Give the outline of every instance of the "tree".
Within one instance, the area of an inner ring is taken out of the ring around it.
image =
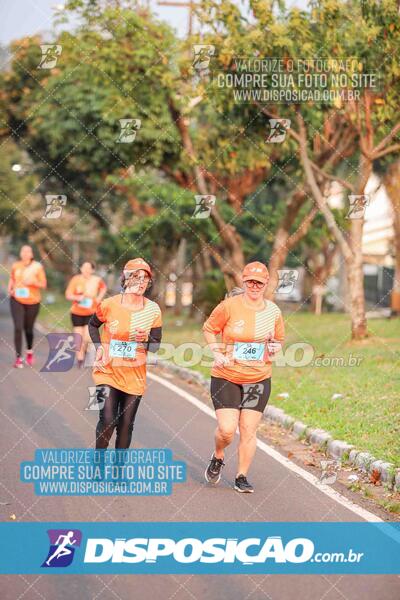
[[[380,65],[383,83],[380,91],[367,87],[361,91],[359,99],[353,99],[339,107],[342,122],[348,125],[350,134],[355,130],[356,137],[357,175],[352,177],[354,183],[350,188],[356,196],[364,196],[367,184],[372,173],[374,162],[386,155],[400,150],[400,144],[392,144],[400,129],[397,106],[400,99],[400,81],[398,68],[390,56],[398,53],[400,40],[394,22],[397,12],[396,2],[386,1],[378,5],[374,3],[372,14],[355,3],[341,4],[337,3],[335,20],[345,25],[341,26],[340,35],[329,29],[326,42],[340,55],[346,52],[368,65]],[[324,197],[313,170],[307,145],[307,131],[304,117],[298,112],[297,119],[300,137],[300,154],[307,178],[315,200],[326,220],[329,229],[336,239],[345,260],[351,303],[352,335],[353,339],[361,339],[367,335],[363,278],[362,237],[364,218],[351,219],[349,239],[338,225]],[[323,11],[325,3],[321,3],[321,10],[317,13],[321,20],[325,19]],[[354,19],[355,14],[360,18]]]
[[[345,102],[340,99],[307,102],[277,107],[273,105],[265,107],[254,101],[258,111],[269,117],[289,118],[293,122],[287,137],[297,145],[298,157],[303,167],[305,180],[297,196],[289,203],[288,226],[283,226],[280,231],[282,239],[277,241],[276,252],[284,255],[289,243],[288,229],[292,225],[290,215],[294,213],[293,200],[300,196],[311,197],[322,214],[344,257],[351,300],[352,338],[361,339],[367,335],[364,298],[361,242],[364,219],[351,220],[345,231],[339,226],[328,204],[325,192],[330,181],[335,180],[355,195],[363,195],[375,161],[387,154],[398,151],[399,145],[393,142],[400,128],[397,109],[400,99],[399,70],[393,57],[398,55],[400,40],[397,21],[397,4],[393,0],[365,3],[360,7],[358,3],[338,0],[325,0],[311,3],[312,12],[303,11],[296,8],[276,14],[270,2],[250,1],[252,19],[247,19],[247,27],[237,28],[238,10],[228,0],[219,3],[212,1],[207,2],[207,14],[202,17],[214,31],[216,40],[220,39],[221,54],[229,51],[230,55],[253,57],[273,56],[281,59],[286,66],[299,57],[312,60],[319,55],[320,47],[330,57],[356,57],[358,64],[345,69],[350,82],[362,63],[364,70],[379,66],[383,82],[382,90],[375,90],[370,82],[362,88],[358,98]],[[248,110],[244,110],[242,120],[249,119]],[[369,12],[364,10],[365,5],[372,8]],[[252,123],[257,121],[253,111]],[[329,151],[319,152],[328,146]]]
[[[238,283],[244,260],[241,240],[233,224],[224,219],[220,205],[226,202],[238,213],[244,197],[258,186],[269,164],[268,158],[259,154],[243,135],[238,148],[239,161],[226,148],[233,134],[233,125],[228,130],[225,115],[217,115],[205,97],[194,118],[190,113],[196,108],[194,100],[203,86],[194,84],[193,69],[188,71],[187,59],[180,63],[184,50],[169,28],[152,18],[147,11],[127,9],[120,1],[113,4],[86,0],[67,2],[64,13],[70,12],[79,17],[80,27],[72,33],[63,32],[55,42],[63,47],[56,66],[49,71],[37,70],[40,58],[40,38],[28,38],[15,47],[11,71],[2,80],[3,95],[7,103],[9,130],[28,150],[41,169],[45,182],[54,174],[63,191],[80,210],[90,213],[104,230],[118,228],[120,218],[115,210],[118,189],[132,170],[142,185],[146,188],[146,177],[142,169],[157,169],[194,195],[216,194],[217,203],[210,213],[217,233],[213,245],[207,248],[223,272],[228,286]],[[141,125],[133,144],[118,144],[119,119],[130,117],[140,120]],[[117,172],[120,179],[109,186],[107,176]],[[158,89],[154,95],[155,81]]]

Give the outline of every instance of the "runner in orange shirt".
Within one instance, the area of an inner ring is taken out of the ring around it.
[[[97,389],[100,405],[100,395],[103,402],[96,431],[96,449],[106,449],[116,427],[116,448],[126,448],[130,446],[135,416],[146,385],[146,359],[148,350],[156,353],[161,342],[162,328],[161,312],[158,304],[143,296],[152,283],[152,272],[150,267],[141,257],[126,262],[121,280],[122,292],[101,302],[89,323],[89,334],[97,349],[93,376]],[[101,337],[98,329],[102,326]]]
[[[20,251],[20,260],[15,262],[12,266],[8,286],[8,291],[10,298],[10,307],[14,325],[14,341],[16,353],[16,359],[14,365],[17,368],[22,368],[24,364],[22,357],[22,333],[24,330],[26,339],[27,349],[26,361],[29,366],[33,365],[34,360],[32,347],[34,335],[33,332],[35,321],[39,312],[41,296],[41,289],[45,289],[47,285],[45,272],[43,267],[40,262],[35,261],[32,249],[29,245],[24,245]]]
[[[238,453],[238,467],[234,488],[239,492],[254,492],[253,486],[247,481],[247,474],[256,450],[256,430],[269,399],[271,388],[272,356],[281,349],[284,336],[284,324],[280,309],[272,302],[264,299],[264,292],[269,279],[269,274],[266,266],[259,262],[253,262],[246,265],[242,274],[244,293],[226,298],[212,312],[203,327],[205,338],[214,356],[214,362],[211,372],[211,395],[216,413],[218,423],[215,434],[215,449],[205,473],[206,481],[215,484],[219,482],[224,464],[224,450],[231,442],[238,426],[240,434]],[[217,334],[222,335],[222,344],[217,343]]]
[[[73,326],[73,331],[81,336],[81,344],[76,356],[79,368],[83,365],[89,340],[88,328],[88,324],[91,317],[95,312],[98,304],[102,301],[108,288],[102,278],[94,274],[95,267],[93,263],[89,262],[84,262],[80,268],[80,274],[73,276],[68,285],[65,294],[66,299],[72,302],[71,311],[71,318]]]

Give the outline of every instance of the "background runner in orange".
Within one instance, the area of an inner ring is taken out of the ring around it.
[[[23,367],[22,350],[22,332],[25,332],[27,347],[27,352],[26,361],[29,366],[33,366],[33,350],[32,352],[34,324],[39,312],[41,297],[41,289],[45,289],[47,285],[46,277],[44,269],[40,262],[35,261],[31,246],[26,245],[21,248],[20,255],[20,261],[16,261],[12,266],[8,286],[8,292],[10,296],[10,307],[14,325],[14,341],[16,353],[15,367],[19,368]]]
[[[98,305],[104,297],[106,293],[107,287],[102,278],[94,274],[94,265],[90,262],[84,262],[80,268],[81,273],[72,277],[68,285],[65,293],[66,299],[72,302],[71,311],[71,317],[74,333],[79,334],[82,340],[76,355],[78,366],[82,366],[84,361],[89,340],[88,325],[91,315],[95,313]]]
[[[20,255],[21,260],[15,262],[12,266],[11,270],[8,290],[11,297],[15,298],[20,303],[26,305],[38,304],[41,300],[41,290],[47,287],[46,275],[43,266],[39,262],[34,260],[33,252],[30,246],[26,245],[21,248]]]

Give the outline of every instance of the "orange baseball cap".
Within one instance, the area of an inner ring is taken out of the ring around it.
[[[123,271],[132,271],[143,270],[147,272],[148,273],[150,277],[152,277],[152,273],[151,268],[146,261],[145,261],[141,258],[136,258],[128,261],[125,265],[123,269]]]
[[[267,283],[269,276],[269,272],[267,268],[263,263],[256,261],[249,263],[244,267],[242,274],[242,280],[245,281],[250,280],[254,280],[259,281],[263,283]]]

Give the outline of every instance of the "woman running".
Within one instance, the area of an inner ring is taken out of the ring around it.
[[[34,334],[33,335],[34,324],[39,312],[41,296],[41,289],[45,289],[47,285],[46,276],[43,266],[38,262],[34,260],[32,248],[28,245],[24,245],[20,251],[20,260],[15,262],[12,266],[8,287],[8,293],[10,296],[10,306],[12,317],[14,324],[14,341],[16,353],[16,359],[14,365],[17,368],[22,368],[24,364],[22,357],[22,334],[23,330],[25,334],[27,348],[26,361],[30,367],[34,364],[33,349],[32,351]]]
[[[88,324],[91,317],[95,312],[98,304],[102,301],[106,293],[107,289],[106,285],[102,278],[94,274],[95,267],[93,263],[89,262],[84,262],[80,268],[80,274],[73,276],[68,285],[65,294],[66,299],[72,302],[71,311],[71,318],[73,326],[73,331],[81,336],[81,344],[79,349],[76,354],[78,368],[83,365],[89,340],[88,328]]]
[[[96,449],[106,449],[115,428],[116,430],[115,448],[129,448],[136,414],[140,401],[145,390],[146,378],[146,358],[148,350],[156,353],[161,342],[162,328],[161,312],[158,304],[143,296],[152,282],[152,274],[150,266],[140,257],[127,262],[123,270],[121,281],[122,292],[101,302],[89,323],[89,334],[97,349],[93,377],[104,404],[100,411],[96,434]],[[98,331],[102,326],[101,337]]]
[[[281,349],[284,336],[284,324],[280,309],[272,302],[264,299],[264,292],[269,279],[269,274],[266,266],[259,262],[253,262],[246,265],[242,274],[244,293],[226,298],[213,311],[205,323],[203,329],[206,341],[214,355],[214,362],[211,372],[211,396],[217,416],[217,427],[215,433],[215,449],[205,473],[205,477],[208,482],[215,484],[219,482],[224,464],[224,450],[232,441],[237,427],[239,427],[240,439],[238,451],[238,465],[234,488],[239,492],[253,493],[254,489],[247,479],[247,474],[256,450],[256,430],[266,406],[271,392],[271,357]],[[222,335],[222,344],[217,343],[217,334]]]

